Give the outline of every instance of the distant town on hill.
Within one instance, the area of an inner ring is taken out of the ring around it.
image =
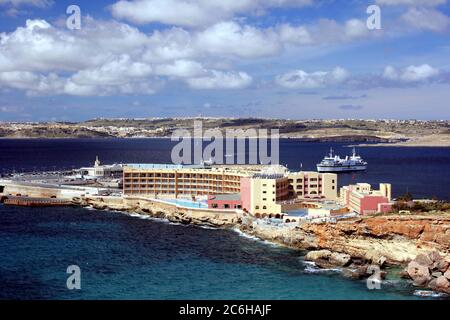
[[[1,122],[0,133],[0,138],[169,138],[176,129],[186,129],[192,131],[194,126],[194,121],[202,121],[203,130],[218,128],[224,132],[228,129],[279,129],[281,138],[301,139],[306,141],[372,143],[379,145],[422,146],[450,146],[450,121],[445,120],[435,121],[409,120],[301,120],[242,118],[175,118],[109,119],[100,118],[77,123],[69,122],[29,122],[25,123],[11,122]]]

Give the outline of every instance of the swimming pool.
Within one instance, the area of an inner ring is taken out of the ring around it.
[[[297,209],[299,210],[295,210],[286,212],[289,216],[296,217],[304,217],[308,215],[308,209]]]
[[[167,202],[183,207],[192,208],[196,208],[207,209],[208,207],[207,203],[205,202],[194,201],[185,199],[163,199],[163,201]]]

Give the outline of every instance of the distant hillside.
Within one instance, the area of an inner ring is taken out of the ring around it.
[[[78,123],[3,123],[0,130],[0,137],[7,138],[83,138],[116,137],[124,138],[147,137],[170,137],[176,129],[185,129],[192,132],[195,120],[202,121],[203,130],[219,128],[225,134],[226,129],[278,129],[282,138],[289,138],[302,139],[306,141],[368,142],[425,145],[439,145],[450,146],[450,121],[422,121],[410,120],[406,121],[386,120],[291,120],[247,118],[162,118],[160,119],[96,119]]]

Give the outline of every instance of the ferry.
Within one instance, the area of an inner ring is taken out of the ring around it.
[[[331,147],[329,155],[324,158],[318,165],[317,163],[317,168],[318,172],[324,173],[328,172],[333,173],[345,172],[362,171],[366,171],[368,163],[363,160],[360,156],[356,154],[356,151],[354,147],[351,157],[347,156],[343,159],[339,156],[334,154],[333,150]]]

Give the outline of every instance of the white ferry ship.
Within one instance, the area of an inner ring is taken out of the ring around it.
[[[318,172],[334,172],[332,173],[341,172],[364,171],[368,168],[367,167],[368,163],[364,161],[361,157],[356,154],[355,148],[353,148],[353,152],[351,156],[346,156],[343,160],[340,156],[332,154],[335,153],[331,147],[329,155],[324,158],[318,165],[317,163],[317,168]]]

